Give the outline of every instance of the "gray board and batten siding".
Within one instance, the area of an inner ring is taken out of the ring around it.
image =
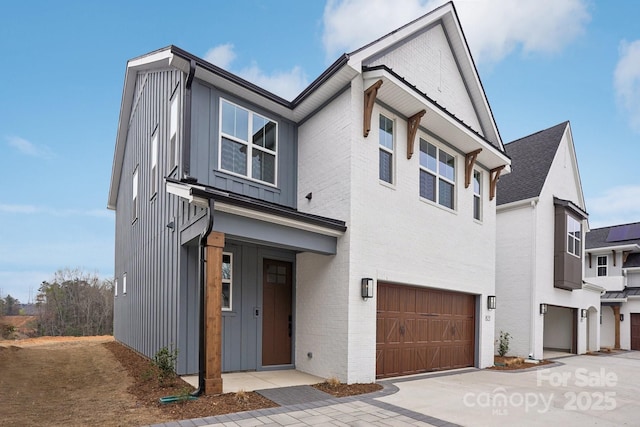
[[[166,226],[175,219],[181,202],[176,197],[164,192],[163,176],[178,176],[177,167],[170,171],[168,163],[170,115],[170,101],[172,94],[181,100],[185,75],[177,70],[162,70],[138,74],[127,134],[125,151],[116,207],[115,276],[119,288],[114,303],[114,332],[116,339],[151,358],[161,347],[178,344],[179,301],[178,280],[179,252],[178,234]],[[157,192],[152,195],[151,140],[155,131],[158,135]],[[132,204],[132,191],[133,173],[138,170],[138,198],[137,219],[133,219]],[[123,293],[123,277],[126,272],[127,293]],[[181,137],[178,131],[178,146]]]

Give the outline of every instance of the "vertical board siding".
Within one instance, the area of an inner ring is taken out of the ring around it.
[[[183,73],[173,70],[138,74],[134,102],[130,119],[116,211],[115,275],[121,287],[123,273],[127,272],[127,295],[119,292],[114,305],[114,334],[116,339],[151,358],[161,347],[178,346],[179,298],[179,251],[178,232],[167,228],[167,224],[174,220],[176,230],[179,205],[176,197],[166,193],[162,178],[169,175],[177,176],[177,171],[168,171],[169,119],[170,97],[177,85],[177,96],[182,97]],[[151,168],[151,138],[155,129],[158,134],[158,173],[157,194],[152,197]],[[132,191],[132,175],[137,166],[139,175],[138,198],[138,218],[133,224],[131,207]]]
[[[192,123],[191,166],[190,175],[197,178],[199,182],[224,190],[294,208],[297,202],[297,138],[296,125],[280,116],[210,87],[202,82],[196,81],[192,87]],[[277,156],[277,187],[275,187],[218,170],[219,120],[219,106],[221,97],[256,113],[276,121],[278,125]]]

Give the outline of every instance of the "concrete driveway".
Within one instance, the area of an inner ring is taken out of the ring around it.
[[[535,370],[517,371],[467,370],[463,372],[402,378],[389,381],[399,388],[398,392],[375,400],[452,423],[467,426],[534,426],[545,425],[576,426],[607,426],[638,425],[640,418],[640,352],[625,352],[608,356],[575,356],[557,359],[557,365],[549,368],[541,367]]]

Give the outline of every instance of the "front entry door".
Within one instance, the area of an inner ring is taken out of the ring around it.
[[[640,350],[640,313],[631,313],[631,350]]]
[[[269,260],[265,259],[263,264],[263,308],[262,331],[262,366],[291,364],[292,338],[292,264],[288,262]]]

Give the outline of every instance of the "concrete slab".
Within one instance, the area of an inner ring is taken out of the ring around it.
[[[315,376],[295,370],[290,369],[288,370],[258,371],[246,372],[228,373],[222,374],[223,384],[223,393],[227,393],[236,392],[240,390],[249,391],[303,385],[309,385],[324,382],[323,378]],[[183,376],[181,378],[194,387],[198,387],[198,375],[193,376]]]

